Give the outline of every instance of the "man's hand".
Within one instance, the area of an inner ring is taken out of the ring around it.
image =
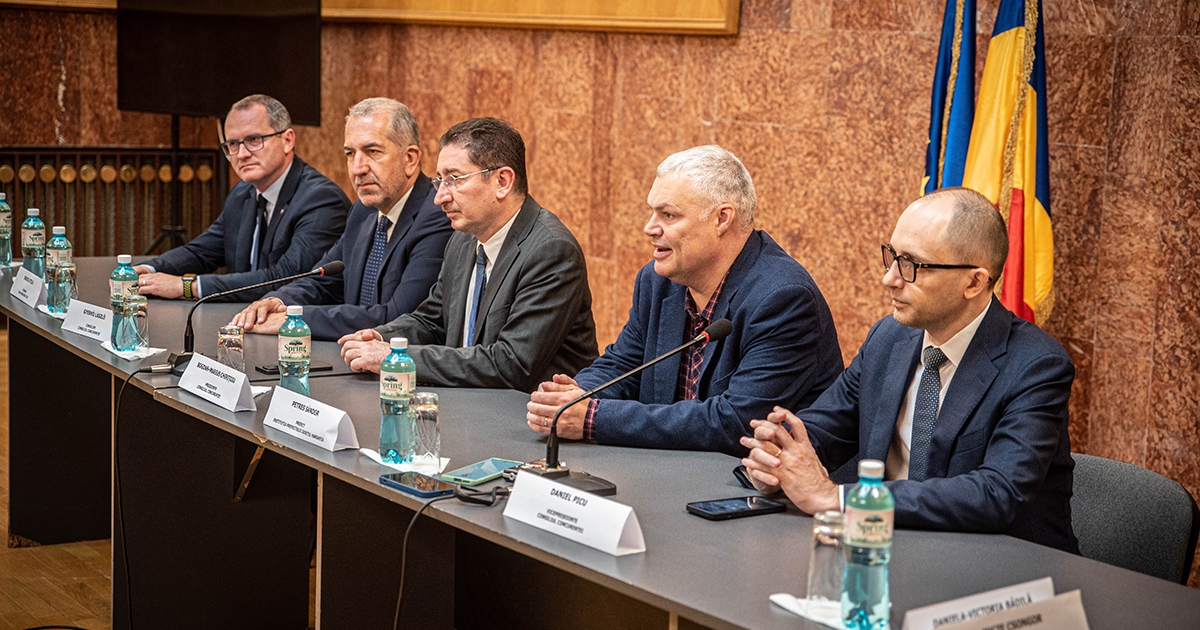
[[[169,299],[177,299],[183,297],[183,282],[181,277],[164,273],[144,273],[139,276],[138,282],[140,295],[152,295]]]
[[[134,271],[140,275],[148,274],[153,272],[150,267],[142,265],[138,265],[133,267]]]
[[[560,407],[580,395],[584,392],[572,378],[561,374],[555,374],[552,381],[541,383],[536,391],[531,394],[530,401],[527,405],[527,423],[530,428],[540,433],[549,434],[551,420]],[[560,438],[579,440],[583,438],[583,427],[589,402],[585,399],[564,412],[558,419],[557,433]]]
[[[752,450],[748,457],[742,460],[750,475],[752,481],[760,491],[771,492],[782,489],[798,508],[811,515],[821,511],[839,509],[839,487],[830,480],[828,474],[811,445],[802,421],[788,410],[776,406],[766,420],[753,420],[750,425],[755,429],[754,438],[742,437],[741,444]],[[790,434],[781,424],[785,421],[793,428]]]
[[[269,298],[253,302],[240,312],[230,321],[230,325],[241,326],[246,332],[262,334],[277,334],[280,326],[286,321],[286,306],[279,298]]]
[[[346,363],[354,372],[379,372],[381,363],[391,352],[390,344],[383,341],[381,335],[373,329],[364,329],[341,337],[337,342],[342,346],[341,355]]]

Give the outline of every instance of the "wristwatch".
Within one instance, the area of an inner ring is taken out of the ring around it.
[[[183,289],[183,298],[189,300],[193,300],[197,299],[193,292],[193,284],[196,278],[196,274],[192,273],[182,275]]]

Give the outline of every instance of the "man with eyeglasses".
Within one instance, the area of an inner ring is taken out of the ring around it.
[[[406,337],[421,385],[517,389],[528,392],[556,372],[576,372],[598,356],[585,259],[577,240],[555,215],[541,207],[528,193],[524,143],[519,133],[501,119],[477,118],[453,126],[440,139],[435,198],[454,228],[437,281],[426,299],[414,311],[375,328],[361,330],[340,339],[344,361],[354,370],[378,372],[392,337]]]
[[[853,363],[814,405],[795,414],[778,406],[765,420],[754,420],[755,436],[742,441],[752,452],[744,461],[756,486],[765,491],[781,490],[807,514],[842,507],[846,488],[855,481],[859,459],[885,460],[885,482],[895,498],[895,523],[898,527],[1006,534],[1078,554],[1078,545],[1070,524],[1073,468],[1068,431],[1068,401],[1075,370],[1069,355],[1051,336],[1007,310],[993,295],[1008,253],[1008,234],[1002,217],[984,196],[964,188],[938,190],[912,203],[899,218],[889,244],[883,247],[884,285],[894,312],[873,326]]]
[[[305,305],[304,317],[315,339],[332,340],[359,328],[378,325],[414,309],[427,296],[441,266],[443,251],[452,231],[449,221],[435,203],[436,190],[420,169],[422,155],[418,126],[412,113],[406,105],[389,98],[368,98],[352,107],[345,121],[344,147],[348,169],[358,196],[342,235],[319,262],[318,266],[340,259],[346,266],[341,276],[305,278],[276,289],[247,307],[230,322],[250,333],[276,334],[286,318],[286,305]]]
[[[308,271],[341,234],[350,203],[340,187],[295,155],[295,136],[287,110],[277,99],[258,93],[244,98],[233,105],[224,122],[225,141],[220,145],[241,181],[227,194],[221,215],[201,234],[190,242],[135,267],[139,274],[139,292],[145,295],[194,300],[203,296]],[[269,287],[228,297],[233,301],[244,301],[265,295]],[[224,266],[225,274],[213,273]]]

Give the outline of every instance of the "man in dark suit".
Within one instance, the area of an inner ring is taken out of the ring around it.
[[[304,278],[275,290],[237,315],[231,322],[252,333],[275,334],[286,318],[286,305],[305,305],[304,317],[315,339],[332,340],[362,327],[379,325],[414,309],[428,294],[441,266],[443,252],[453,228],[434,200],[436,192],[429,179],[420,171],[421,155],[418,126],[410,110],[400,102],[385,98],[370,98],[353,106],[347,117],[344,149],[358,198],[341,237],[321,259],[317,267],[339,259],[347,266],[341,276]]]
[[[895,498],[895,524],[902,527],[1007,534],[1078,554],[1069,514],[1074,472],[1068,433],[1068,401],[1075,370],[1069,356],[1051,336],[1009,312],[992,294],[1007,257],[1008,238],[1003,219],[983,195],[962,188],[936,191],[913,203],[902,215],[883,254],[886,270],[883,280],[895,312],[873,326],[853,363],[830,389],[798,417],[781,408],[755,423],[755,437],[742,440],[753,451],[744,461],[757,485],[768,491],[781,488],[806,513],[840,508],[847,485],[854,482],[859,459],[885,460],[885,481]]]
[[[416,310],[375,329],[360,330],[339,340],[346,363],[355,370],[376,372],[389,351],[385,338],[406,337],[416,366],[418,383],[425,385],[515,389],[529,391],[554,372],[578,370],[596,358],[597,348],[585,260],[581,248],[567,227],[528,195],[524,143],[518,132],[502,120],[481,117],[457,124],[442,135],[438,161],[437,200],[454,228],[437,281],[429,295]]]
[[[245,97],[233,105],[225,120],[225,141],[220,145],[241,180],[228,194],[221,215],[196,239],[138,266],[140,294],[163,297],[192,299],[307,271],[335,241],[344,226],[349,202],[341,188],[294,155],[295,135],[287,109],[276,99],[261,94]],[[270,291],[268,286],[226,298],[232,301],[249,301]],[[212,273],[225,266],[225,274]]]
[[[594,440],[602,444],[719,451],[738,456],[746,454],[738,439],[751,434],[749,419],[767,414],[773,402],[806,407],[835,380],[844,367],[832,316],[820,291],[808,272],[763,231],[753,229],[756,198],[751,177],[737,157],[717,145],[692,148],[668,157],[660,166],[648,199],[651,215],[644,231],[654,249],[654,261],[642,268],[637,277],[630,317],[617,339],[598,360],[571,379],[561,373],[532,393],[526,418],[531,429],[546,434],[557,408],[579,395],[690,340],[716,319],[729,318],[733,329],[726,339],[692,347],[568,409],[559,419],[558,434],[561,438]]]

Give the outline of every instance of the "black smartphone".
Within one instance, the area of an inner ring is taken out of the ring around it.
[[[405,492],[421,498],[429,498],[448,495],[454,492],[454,485],[421,473],[411,472],[395,472],[381,475],[379,480],[382,484]]]
[[[687,511],[694,514],[710,520],[725,520],[786,511],[786,504],[756,496],[687,503]]]
[[[272,364],[260,365],[255,366],[256,371],[268,375],[277,376],[279,373],[279,367],[277,363]],[[331,364],[321,361],[314,360],[310,362],[309,371],[313,372],[332,371],[333,368]]]

